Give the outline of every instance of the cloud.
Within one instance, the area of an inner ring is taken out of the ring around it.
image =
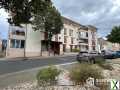
[[[116,25],[120,25],[120,0],[68,0],[70,1],[66,0],[53,0],[54,5],[55,5],[62,14],[64,16],[66,16],[82,24],[88,24],[95,25],[98,29],[99,35],[101,36],[105,36],[111,31],[112,27]]]
[[[8,15],[3,9],[0,9],[0,38],[7,38],[8,29],[8,25],[9,26],[7,21]]]
[[[85,25],[92,24],[90,25],[95,25],[98,29],[98,34],[101,36],[105,36],[111,31],[112,27],[116,25],[120,25],[120,0],[52,0],[54,4],[61,13],[64,16],[69,17],[69,18],[78,22],[81,24]],[[0,31],[2,38],[7,37],[8,26],[7,19],[5,19],[9,16],[8,15],[2,8],[0,11]]]

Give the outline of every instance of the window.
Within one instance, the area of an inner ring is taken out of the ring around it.
[[[20,40],[12,39],[11,42],[11,46],[9,47],[14,48],[24,48],[25,40]]]
[[[96,50],[95,47],[96,46],[93,46],[93,50]]]
[[[81,32],[79,33],[81,37],[88,37],[88,32]]]
[[[73,36],[73,30],[70,30],[69,32],[69,36]]]
[[[25,42],[25,40],[21,40],[21,47],[19,48],[24,48]]]
[[[74,39],[72,37],[71,40],[71,44],[73,44]]]
[[[15,48],[15,39],[12,39],[10,45],[11,48]]]
[[[86,50],[88,50],[88,46],[86,46]]]
[[[15,47],[15,48],[19,48],[20,46],[20,40],[16,40]]]
[[[92,36],[92,39],[95,39],[95,33],[93,32],[91,32]]]
[[[68,29],[64,28],[64,35],[67,35],[67,30]]]
[[[67,38],[68,37],[64,36],[64,43],[67,43]]]
[[[96,45],[94,40],[92,40],[92,45]]]
[[[66,44],[63,44],[63,52],[66,52]]]
[[[86,37],[88,37],[88,32],[86,32]]]

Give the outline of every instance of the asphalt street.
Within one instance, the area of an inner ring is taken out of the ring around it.
[[[6,60],[1,60],[0,63],[0,75],[2,75],[15,72],[21,71],[34,68],[45,66],[50,65],[62,64],[66,63],[75,62],[75,56],[64,56],[60,57],[56,57],[44,58],[32,60],[17,60],[13,61],[9,60],[10,61]]]

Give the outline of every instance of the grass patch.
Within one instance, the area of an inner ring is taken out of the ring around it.
[[[105,62],[107,61],[100,60],[95,63],[98,65],[102,68],[108,70],[113,70],[113,68],[110,64],[110,63]]]

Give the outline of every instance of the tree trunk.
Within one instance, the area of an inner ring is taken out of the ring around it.
[[[48,32],[48,54],[50,57],[50,50],[52,37],[51,32]]]
[[[42,41],[40,40],[41,47],[40,48],[40,56],[42,56]],[[39,33],[41,34],[41,32]],[[40,36],[41,36],[42,35],[40,35]]]
[[[52,41],[48,40],[48,54],[50,57],[50,42]]]

